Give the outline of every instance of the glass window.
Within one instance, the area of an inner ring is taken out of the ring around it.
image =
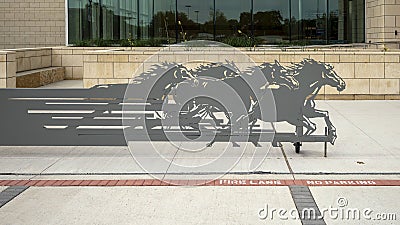
[[[362,0],[345,0],[344,3],[346,12],[344,20],[345,26],[345,31],[347,34],[347,40],[350,42],[360,42],[364,41],[364,6],[363,8],[364,1]]]
[[[150,38],[150,27],[152,16],[152,1],[146,0],[140,0],[139,3],[139,10],[140,14],[139,19],[139,25],[140,31],[139,36],[141,38]]]
[[[71,0],[69,1],[68,2],[68,39],[70,43],[71,43],[84,39],[83,33],[86,28],[87,31],[87,25],[86,21],[87,15],[87,3],[86,1],[78,0]]]
[[[326,0],[300,0],[298,1],[292,1],[292,39],[295,40],[302,41],[306,44],[325,44],[327,39],[327,31],[326,27],[327,15],[327,9]]]
[[[217,0],[216,3],[215,19],[216,29],[216,39],[220,40],[227,37],[234,36],[252,37],[251,24],[251,1],[247,0]]]
[[[69,36],[69,43],[81,40],[100,39],[152,38],[161,39],[165,44],[197,39],[221,41],[226,38],[233,37],[244,37],[249,38],[253,36],[262,44],[278,44],[282,43],[307,44],[346,43],[365,42],[365,2],[361,0],[287,0],[281,1],[267,0],[135,0],[68,0]]]
[[[99,38],[99,32],[100,6],[98,0],[71,0],[67,2],[69,7],[68,12],[68,18],[69,23],[68,28],[69,32],[68,36],[69,38],[69,42],[72,43],[76,41],[83,40],[94,39]]]
[[[118,6],[117,4],[118,10],[117,16],[118,18],[118,22],[115,27],[119,27],[119,33],[120,39],[132,38],[136,38],[138,34],[138,21],[139,17],[138,12],[138,4],[137,0],[118,0]]]
[[[103,0],[102,3],[101,11],[102,15],[101,14],[102,20],[101,35],[103,39],[107,39],[109,40],[116,39],[114,38],[119,39],[119,37],[118,36],[114,36],[114,25],[115,13],[115,9],[118,9],[118,4],[116,4],[118,1],[107,0]]]
[[[152,37],[163,40],[166,43],[175,43],[176,39],[176,18],[175,11],[176,7],[175,0],[152,0],[152,7],[153,5],[152,11],[153,17],[151,23],[151,29]]]
[[[179,37],[180,41],[185,40],[193,40],[195,39],[210,40],[214,39],[213,18],[214,11],[213,0],[204,0],[200,1],[196,0],[178,0],[178,19],[181,24],[178,23],[178,27]]]
[[[290,16],[289,9],[289,1],[260,0],[254,0],[254,36],[261,41],[262,44],[272,44],[288,42],[290,41],[289,26],[289,21]]]
[[[89,0],[88,18],[89,22],[89,29],[87,33],[91,39],[97,39],[101,38],[100,35],[100,27],[101,21],[100,23],[101,7],[99,1],[100,0],[92,0],[94,1]]]
[[[343,9],[339,10],[339,4],[338,0],[331,0],[330,2],[329,0],[328,13],[328,39],[329,43],[339,43],[343,42],[344,38],[343,37]],[[339,27],[341,27],[340,32],[339,31]]]

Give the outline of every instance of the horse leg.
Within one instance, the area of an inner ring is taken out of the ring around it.
[[[313,133],[316,129],[316,124],[311,121],[310,119],[305,116],[303,116],[302,120],[287,120],[287,122],[297,127],[300,126],[302,126],[306,128],[307,130],[304,135],[309,135]]]
[[[227,124],[228,128],[230,126],[232,126],[232,122],[230,121],[232,121],[230,116],[228,112],[226,111],[224,111],[224,113],[228,120]]]
[[[312,118],[323,117],[328,128],[329,134],[332,135],[332,139],[331,144],[335,144],[334,143],[337,137],[336,130],[335,126],[334,126],[330,120],[329,116],[329,112],[327,111],[315,109],[311,109],[313,110],[306,110],[308,111],[304,114],[308,117]]]
[[[206,147],[212,147],[212,146],[215,142],[215,140],[213,140],[207,144]]]
[[[304,135],[310,135],[316,131],[316,124],[311,121],[308,117],[304,116],[303,117],[303,126],[306,127],[307,130]]]
[[[219,123],[219,118],[218,120],[214,114],[214,112],[216,112],[213,107],[214,106],[209,106],[208,109],[208,113],[210,117],[214,120],[215,124],[214,128],[215,127],[217,130],[217,126],[221,126],[223,129],[224,125],[220,122]]]
[[[257,120],[253,120],[250,124],[250,134],[252,134],[255,124],[256,124]]]

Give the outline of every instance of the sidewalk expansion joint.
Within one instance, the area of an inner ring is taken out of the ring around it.
[[[289,186],[290,192],[291,194],[296,207],[300,218],[303,225],[326,225],[326,224],[316,203],[308,186]]]
[[[280,145],[280,148],[282,152],[283,156],[285,160],[285,162],[291,175],[293,179],[295,179],[294,174],[294,172],[291,167],[288,159],[287,158],[286,154],[284,150],[283,145]]]

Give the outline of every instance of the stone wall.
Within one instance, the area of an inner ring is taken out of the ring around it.
[[[20,72],[50,67],[52,66],[51,55],[52,57],[52,49],[50,48],[36,48],[32,49],[20,49],[14,50],[16,53],[16,61],[17,65],[16,72]]]
[[[370,42],[387,42],[400,41],[400,0],[366,0],[366,39],[367,43]],[[395,30],[399,31],[398,32],[398,36],[395,35]]]
[[[16,53],[14,52],[4,51],[0,51],[0,88],[10,87],[11,88],[15,88],[16,86]]]
[[[65,45],[65,0],[0,0],[0,49],[21,48]]]
[[[98,84],[123,83],[128,83],[128,80],[133,77],[134,73],[140,67],[142,63],[154,54],[157,53],[158,48],[154,49],[141,51],[138,48],[134,51],[125,50],[127,51],[100,52],[96,51],[90,51],[85,54],[83,62],[84,68],[83,77],[84,75],[84,87],[91,87]],[[170,61],[174,61],[174,57],[173,59]]]
[[[112,49],[114,48],[109,48],[103,47],[105,48],[83,47],[72,47],[74,48],[66,47],[52,47],[52,66],[57,67],[64,67],[65,71],[66,79],[83,79],[83,61],[84,54],[89,51],[93,51],[101,49],[102,51]],[[124,50],[130,48],[118,48]]]
[[[40,69],[52,67],[52,48],[27,48],[29,49],[24,49],[8,50],[0,51],[0,88],[16,88],[16,78],[18,73]]]
[[[300,61],[305,58],[310,58],[327,63],[332,65],[339,76],[343,78],[347,84],[346,90],[340,93],[335,88],[327,87],[320,91],[319,99],[400,99],[400,52],[392,52],[362,51],[358,50],[352,51],[320,51],[298,52],[268,51],[247,51],[243,49],[246,54],[256,63],[271,62],[278,60],[284,65],[289,65]],[[88,88],[98,84],[104,84],[127,83],[129,79],[133,77],[135,70],[140,69],[141,62],[149,58],[156,51],[139,51],[87,51],[83,58],[83,71],[84,87]],[[182,54],[167,54],[158,56],[158,62],[171,61],[179,62],[188,60],[189,56]],[[209,56],[216,58],[220,61],[226,59],[231,60],[235,60],[235,56],[221,52],[218,56]],[[156,62],[153,56],[152,61]]]
[[[15,73],[23,71],[49,67],[65,67],[66,79],[83,79],[86,88],[99,84],[127,83],[129,79],[133,77],[136,69],[141,69],[141,63],[159,51],[161,48],[108,48],[57,47],[53,48],[23,49],[12,51],[0,51],[0,87],[15,87]],[[400,51],[393,51],[385,52],[377,50],[354,49],[328,50],[290,50],[285,51],[256,49],[256,51],[250,51],[246,49],[240,49],[256,63],[271,62],[278,60],[285,66],[298,62],[305,58],[310,58],[333,65],[335,71],[347,82],[347,89],[339,94],[335,89],[328,87],[321,90],[319,98],[326,99],[400,99]],[[174,61],[179,62],[190,60],[205,60],[205,55],[189,55],[183,52],[179,54],[173,54],[169,53],[152,58],[152,62]],[[234,55],[221,51],[216,55],[207,57],[212,61],[235,60]]]

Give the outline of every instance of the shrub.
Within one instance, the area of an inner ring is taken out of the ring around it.
[[[236,47],[253,47],[256,45],[260,44],[261,41],[259,39],[255,38],[247,37],[247,36],[245,37],[228,37],[223,39],[222,42],[231,46]]]
[[[159,39],[139,39],[133,40],[129,38],[128,39],[114,40],[95,39],[91,40],[81,40],[73,42],[72,46],[77,47],[157,47],[162,46],[163,42],[163,40]]]

